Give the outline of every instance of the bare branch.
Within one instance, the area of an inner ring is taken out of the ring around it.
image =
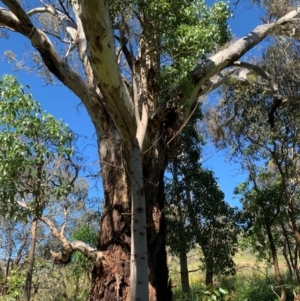
[[[267,80],[271,80],[271,75],[263,69],[256,65],[250,63],[238,61],[236,61],[232,64],[235,66],[238,66],[242,68],[248,69],[248,70],[252,71],[263,78]]]
[[[2,1],[11,11],[17,18],[21,24],[22,23],[24,25],[24,29],[26,29],[27,33],[26,35],[28,35],[34,27],[29,17],[22,8],[18,1],[12,0],[14,1],[6,0],[2,0]]]
[[[55,14],[54,9],[53,7],[52,10],[50,6],[45,6],[43,7],[37,7],[32,9],[27,12],[27,14],[29,17],[34,15],[36,14],[45,13],[49,13],[53,15]]]
[[[202,88],[203,84],[210,78],[227,67],[231,65],[236,61],[243,55],[252,48],[264,39],[268,35],[273,31],[283,25],[293,22],[295,17],[299,14],[300,7],[297,8],[275,22],[263,25],[258,26],[252,31],[247,35],[240,39],[235,42],[228,47],[220,51],[211,57],[195,68],[192,72],[192,76],[195,82],[195,86],[190,99],[190,108],[196,102],[199,96],[205,94]]]
[[[202,87],[202,94],[205,95],[217,89],[218,88],[228,80],[228,78],[232,76],[232,75],[236,70],[236,68],[232,68],[234,69],[226,70],[227,71],[220,72],[206,81],[204,85]]]
[[[63,236],[64,236],[64,232],[67,225],[67,216],[68,214],[67,209],[64,205],[63,207],[64,221],[60,231],[60,235]]]
[[[92,248],[83,242],[81,241],[75,241],[69,243],[69,248],[64,249],[60,252],[55,252],[51,250],[50,251],[51,254],[54,260],[54,263],[66,264],[70,263],[71,259],[72,256],[74,252],[78,251],[82,254],[94,264],[97,266],[101,266],[105,260],[105,258],[104,254],[96,249]]]
[[[53,236],[59,240],[62,246],[62,251],[58,252],[50,251],[55,263],[67,264],[70,263],[72,256],[74,252],[78,251],[91,261],[94,265],[100,266],[105,259],[103,253],[89,246],[83,242],[79,241],[69,242],[63,234],[58,232],[53,222],[47,218],[41,216],[40,220],[44,222],[49,228]]]

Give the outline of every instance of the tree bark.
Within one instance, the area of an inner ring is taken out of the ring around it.
[[[104,210],[102,215],[98,249],[104,254],[105,261],[101,267],[94,267],[92,274],[92,283],[90,297],[90,301],[120,301],[129,300],[130,258],[130,252],[131,240],[130,235],[131,213],[130,205],[131,191],[131,184],[129,171],[130,153],[126,146],[121,142],[115,129],[112,125],[110,129],[101,139],[99,148],[101,161],[101,169],[104,191]],[[165,218],[162,210],[164,205],[163,180],[166,158],[163,141],[159,141],[147,151],[147,146],[143,156],[143,166],[144,188],[146,201],[147,227],[149,282],[149,301],[165,300],[172,301],[171,285],[168,278],[167,257],[165,245]]]
[[[205,282],[206,286],[211,285],[213,285],[213,263],[211,263],[208,259],[206,262],[205,280]]]
[[[90,296],[90,301],[122,301],[129,300],[130,258],[130,247],[131,243],[130,236],[131,212],[130,207],[130,179],[128,171],[130,156],[128,151],[120,139],[112,122],[110,128],[100,140],[99,150],[101,161],[101,173],[103,182],[104,194],[104,207],[101,222],[101,228],[98,249],[104,254],[105,262],[100,266],[94,268],[92,274],[92,282]]]
[[[182,246],[180,249],[179,257],[180,263],[181,286],[181,288],[183,293],[190,293],[189,278],[188,271],[187,256],[185,248],[186,244],[185,243],[185,238],[183,232],[178,233],[179,237],[179,241]],[[178,190],[178,158],[176,155],[173,162],[174,175],[173,173],[173,180],[175,188],[175,198],[176,202],[175,203],[177,207],[176,210],[176,218],[178,223],[184,228],[184,224],[181,207],[182,205],[180,198],[180,193]],[[186,191],[187,195],[189,195],[191,191]],[[188,196],[188,201],[190,204],[190,199]]]
[[[179,258],[180,260],[180,266],[181,284],[182,292],[187,294],[190,293],[189,276],[188,269],[187,256],[186,252],[182,251],[181,250]]]
[[[284,242],[283,247],[282,253],[287,265],[289,273],[289,275],[291,278],[295,278],[295,273],[293,271],[292,264],[287,253],[287,243],[285,243]]]
[[[284,245],[284,249],[283,254],[286,260],[290,274],[294,279],[296,277],[298,284],[300,284],[300,278],[299,271],[297,265],[297,254],[294,258],[292,254],[291,246],[288,235],[287,231],[283,222],[284,221],[281,221],[281,225],[283,232],[286,243],[285,241]],[[288,252],[288,254],[286,251],[286,247]]]
[[[206,286],[213,285],[214,267],[213,256],[207,253],[209,252],[213,252],[213,250],[209,250],[205,245],[208,245],[205,243],[203,243],[203,246],[201,246],[202,251],[204,256],[205,264],[205,269],[206,267],[205,274],[205,282]]]
[[[145,192],[147,211],[147,236],[149,268],[149,280],[150,284],[149,293],[149,301],[162,300],[171,301],[172,299],[171,283],[169,281],[169,273],[167,265],[166,240],[165,242],[166,225],[165,216],[163,210],[165,202],[164,187],[164,174],[167,158],[165,144],[161,139],[157,140],[157,138],[161,136],[161,132],[159,131],[156,137],[153,137],[147,141],[157,141],[155,144],[146,147],[143,156],[143,172],[145,184]]]
[[[33,271],[34,267],[35,251],[37,235],[37,218],[35,218],[32,223],[31,228],[31,241],[29,253],[28,258],[28,264],[26,278],[24,290],[24,295],[23,300],[26,301],[30,301],[31,290],[32,284]]]
[[[131,207],[131,261],[130,284],[130,288],[132,292],[130,296],[130,301],[147,300],[149,295],[148,282],[148,263],[147,242],[146,219],[146,207],[142,165],[142,152],[140,147],[138,141],[134,141],[133,148],[131,154],[131,186],[132,190]]]
[[[265,217],[265,221],[266,229],[270,246],[270,249],[271,251],[275,277],[280,288],[281,292],[280,301],[286,301],[287,295],[286,289],[282,277],[280,273],[280,269],[278,261],[277,251],[274,239],[272,233],[271,228],[266,216]]]

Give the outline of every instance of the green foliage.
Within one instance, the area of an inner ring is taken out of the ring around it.
[[[195,129],[195,122],[192,120],[183,131],[182,138],[178,143],[176,151],[170,161],[169,170],[172,177],[166,184],[167,216],[167,240],[170,247],[170,252],[178,256],[180,252],[187,252],[197,244],[200,246],[204,256],[201,260],[201,267],[207,271],[214,275],[223,274],[235,274],[235,267],[232,257],[237,250],[238,218],[237,210],[229,206],[224,200],[224,195],[214,177],[213,172],[203,169],[200,164],[202,139]]]
[[[82,241],[89,245],[91,247],[95,248],[97,247],[98,239],[98,234],[94,229],[87,225],[80,225],[78,229],[77,229],[72,233],[71,238],[72,242],[77,240]],[[77,273],[81,273],[88,268],[92,266],[91,262],[82,254],[78,252],[76,252],[73,257],[73,262],[79,265],[79,269],[76,268]]]
[[[192,90],[193,84],[190,76],[190,72],[199,60],[206,58],[207,54],[213,52],[217,46],[222,45],[229,41],[231,36],[227,23],[227,21],[231,14],[229,6],[226,2],[216,2],[209,9],[206,5],[204,1],[185,1],[179,0],[173,3],[162,1],[162,8],[158,7],[156,10],[159,16],[162,35],[161,44],[163,60],[167,62],[163,64],[159,81],[162,93],[162,102],[173,100],[175,103],[180,93],[181,103],[176,105],[185,106],[185,101],[189,96]],[[154,6],[157,7],[156,0]],[[168,27],[167,23],[171,23]]]
[[[263,301],[277,301],[279,300],[276,294],[280,295],[280,289],[274,275],[270,274],[270,275],[264,273],[263,271],[257,270],[258,271],[238,273],[236,276],[230,277],[222,277],[220,285],[224,287],[230,288],[234,293],[235,300],[240,301],[254,301],[258,300]],[[287,291],[287,300],[293,300],[293,290],[297,285],[294,280],[286,278],[285,280]]]
[[[26,275],[24,269],[23,271],[21,270],[16,269],[12,270],[9,276],[9,277],[1,279],[0,286],[1,290],[5,291],[5,296],[0,296],[0,301],[15,301],[20,300],[23,292],[23,287],[25,283]]]
[[[88,273],[82,273],[78,276],[76,273],[77,264],[71,263],[71,266],[53,266],[52,260],[45,260],[39,257],[35,261],[33,280],[33,287],[32,300],[39,301],[51,300],[56,301],[65,300],[67,296],[71,301],[86,301],[88,297],[90,288],[90,281]],[[25,282],[25,270],[19,267],[12,270],[10,274],[7,278],[0,278],[0,301],[17,301],[22,300],[23,293],[23,289]]]
[[[299,149],[300,144],[299,127],[299,102],[292,102],[286,106],[281,106],[281,99],[294,99],[299,93],[298,89],[300,69],[298,63],[299,47],[298,43],[293,43],[290,39],[280,38],[266,50],[259,65],[270,74],[272,81],[267,81],[250,73],[245,83],[231,81],[223,91],[224,97],[217,110],[221,121],[217,128],[223,128],[221,140],[226,142],[222,145],[230,146],[233,159],[238,161],[248,174],[248,180],[237,187],[235,192],[241,194],[245,224],[243,244],[256,253],[259,259],[266,259],[276,264],[277,254],[284,252],[287,245],[294,247],[297,243],[290,225],[292,222],[294,230],[298,228],[299,212]],[[272,292],[261,286],[250,285],[253,296],[248,300],[273,300],[277,297],[271,297]],[[286,257],[290,270],[297,268],[293,263],[295,259],[292,249]],[[282,284],[278,276],[278,283],[273,285],[275,289]],[[271,292],[269,296],[264,298],[265,291]],[[276,92],[269,88],[276,86]],[[280,267],[280,275],[283,269]]]
[[[226,289],[221,287],[207,286],[197,285],[193,285],[192,289],[190,294],[184,293],[180,291],[174,291],[173,294],[173,300],[176,301],[219,301],[232,300],[236,300],[230,292]]]
[[[42,110],[38,102],[33,99],[31,94],[25,93],[23,88],[17,81],[17,79],[11,76],[4,75],[0,82],[0,166],[0,187],[1,213],[7,214],[7,211],[12,216],[16,213],[14,203],[19,198],[24,198],[24,196],[31,196],[32,200],[32,206],[35,206],[36,198],[41,198],[49,194],[49,188],[51,188],[51,194],[58,198],[67,195],[70,190],[70,181],[66,181],[57,174],[53,173],[50,182],[49,177],[48,169],[56,164],[57,160],[61,160],[62,164],[67,162],[73,154],[73,149],[72,144],[73,138],[73,134],[63,122],[57,120],[51,115]],[[39,213],[40,215],[45,207],[40,203]],[[31,213],[23,211],[23,215],[27,215]]]
[[[217,47],[224,44],[230,40],[231,34],[227,22],[231,15],[229,4],[224,1],[215,2],[209,8],[204,0],[175,0],[171,2],[166,0],[128,0],[126,1],[114,1],[110,2],[111,19],[115,27],[125,30],[128,40],[136,47],[140,40],[146,40],[151,53],[155,56],[160,58],[159,66],[154,67],[159,69],[159,78],[155,79],[160,91],[160,103],[163,104],[170,101],[180,106],[184,106],[185,102],[192,90],[192,80],[189,74],[200,60],[206,58],[206,55],[215,51]],[[177,104],[179,93],[181,98],[181,103]],[[125,25],[125,22],[130,25]]]
[[[80,225],[78,229],[75,230],[71,236],[71,239],[75,241],[75,240],[79,240],[84,242],[91,246],[91,247],[96,248],[97,246],[98,241],[97,236],[97,232],[88,225]]]

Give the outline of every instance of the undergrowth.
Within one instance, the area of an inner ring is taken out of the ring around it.
[[[229,300],[234,301],[275,301],[279,300],[280,293],[280,289],[272,272],[266,271],[259,269],[238,272],[235,276],[222,277],[216,281],[217,285],[214,287],[204,287],[201,274],[199,274],[199,283],[195,282],[195,275],[191,287],[191,294],[183,294],[179,287],[173,288],[173,301],[208,301],[212,300],[219,301],[225,301]],[[287,293],[287,300],[293,300],[293,290],[297,288],[297,282],[286,275],[285,277],[285,281]]]

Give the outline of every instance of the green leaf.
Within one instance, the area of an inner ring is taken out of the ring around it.
[[[226,295],[228,294],[228,290],[220,287],[219,290],[221,294]]]

